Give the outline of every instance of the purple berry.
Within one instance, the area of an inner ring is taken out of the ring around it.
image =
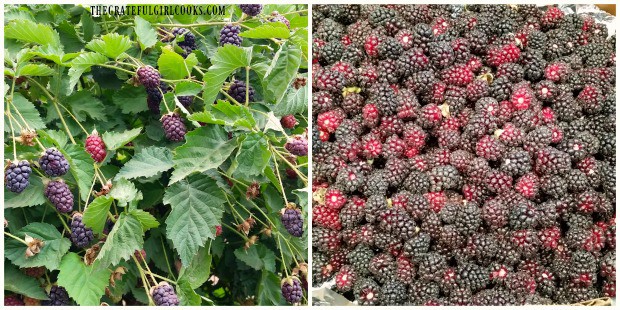
[[[29,162],[24,160],[17,163],[10,163],[9,165],[5,170],[5,185],[11,192],[20,193],[29,185],[29,176],[32,171]]]
[[[298,156],[306,156],[308,153],[308,142],[304,137],[300,136],[296,136],[291,139],[285,144],[285,149],[286,149],[292,154]]]
[[[177,38],[184,35],[184,38],[182,42],[178,42],[179,47],[180,46],[185,46],[195,48],[195,36],[192,32],[185,28],[173,28],[172,32],[176,39]]]
[[[179,302],[178,298],[173,287],[166,282],[160,282],[159,284],[151,289],[151,295],[156,306],[178,306]]]
[[[238,5],[242,12],[248,15],[249,16],[256,16],[260,14],[263,8],[263,5],[259,4],[240,4]]]
[[[240,80],[235,80],[230,86],[230,87],[227,93],[234,99],[239,103],[245,103],[246,101],[246,83]],[[249,87],[249,102],[253,102],[254,100],[254,90],[250,85]]]
[[[39,159],[39,164],[41,168],[48,176],[52,177],[56,177],[61,176],[67,173],[69,169],[69,163],[61,152],[54,148],[48,148],[45,152]]]
[[[74,198],[73,194],[66,183],[60,179],[56,181],[52,181],[47,184],[44,194],[56,208],[59,212],[66,213],[71,212],[73,208]]]
[[[138,68],[136,72],[138,79],[141,84],[147,88],[157,88],[160,84],[160,74],[156,69],[151,66],[146,66]]]
[[[282,280],[281,288],[282,294],[286,301],[291,304],[296,304],[301,302],[303,295],[301,283],[296,277],[290,277]]]
[[[70,299],[68,294],[65,288],[57,285],[53,285],[50,290],[48,297],[50,299],[46,301],[42,301],[42,305],[49,306],[65,306],[70,305]]]
[[[236,46],[240,46],[241,45],[242,39],[239,35],[239,34],[241,30],[240,26],[231,24],[228,24],[223,27],[220,33],[220,45],[231,44]]]
[[[5,295],[4,300],[4,306],[24,306],[25,304],[21,298],[18,297],[20,296],[14,295]]]
[[[71,227],[71,240],[77,247],[82,248],[87,247],[94,238],[93,231],[89,228],[85,226],[82,220],[82,214],[76,213],[72,216]]]
[[[295,208],[286,208],[281,216],[281,221],[286,230],[292,235],[296,237],[301,237],[303,233],[303,219],[300,210]]]
[[[161,120],[165,134],[166,138],[171,141],[176,142],[183,141],[187,131],[186,127],[178,113],[172,112],[171,113],[164,115]]]
[[[182,105],[187,108],[192,104],[194,97],[192,96],[178,96],[177,98]]]
[[[279,12],[276,11],[271,14],[271,18],[268,20],[271,22],[280,22],[284,23],[290,30],[290,23],[288,19],[284,16],[279,13]]]

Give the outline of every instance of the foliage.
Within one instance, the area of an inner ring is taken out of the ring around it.
[[[307,215],[307,156],[292,156],[283,146],[294,137],[306,135],[307,119],[307,7],[302,5],[265,5],[260,16],[248,17],[235,5],[226,5],[222,15],[104,15],[94,18],[86,7],[67,5],[26,5],[5,7],[5,157],[11,161],[28,160],[32,168],[28,186],[21,194],[5,190],[5,291],[44,301],[52,284],[63,286],[77,305],[122,304],[154,304],[148,289],[163,280],[173,285],[181,305],[278,305],[286,303],[280,292],[280,280],[295,275],[303,278],[307,259],[307,232],[300,239],[290,235],[280,222],[280,211],[290,203]],[[82,212],[84,225],[93,231],[95,238],[85,250],[70,242],[71,213],[60,213],[42,193],[50,180],[39,167],[37,159],[46,148],[56,147],[70,163],[70,172],[61,177],[75,195],[73,211]],[[135,75],[137,68],[145,66],[157,67],[165,87],[157,115],[147,107],[147,94]],[[183,142],[167,141],[160,118],[169,113],[178,113],[188,130]],[[101,163],[94,161],[84,146],[94,129],[102,137],[107,154]],[[226,23],[241,26],[242,45],[219,45],[220,31]],[[243,81],[255,90],[254,100],[237,101],[226,92],[234,80]],[[173,35],[174,28],[185,28],[197,38],[192,50],[185,49],[189,35]],[[47,272],[35,281],[24,273],[25,268],[43,266]],[[291,129],[280,126],[281,116],[293,114],[300,124]],[[290,29],[283,23],[270,21],[273,10],[290,20]],[[189,106],[182,105],[183,96],[192,96]],[[146,253],[146,265],[139,251]]]

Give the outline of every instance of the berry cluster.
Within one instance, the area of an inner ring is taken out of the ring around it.
[[[559,8],[530,5],[314,5],[313,10],[313,211],[313,279],[316,285],[334,279],[336,290],[363,305],[486,305],[569,304],[601,297],[615,297],[615,79],[615,36],[608,37],[606,26],[595,23],[591,15],[564,14]]]
[[[193,52],[193,50],[197,49],[196,43],[195,36],[191,31],[185,28],[173,28],[172,33],[177,40],[177,45],[183,50],[182,57],[186,57]],[[178,40],[182,37],[182,41]]]

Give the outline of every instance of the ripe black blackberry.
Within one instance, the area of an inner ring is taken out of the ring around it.
[[[315,35],[326,42],[337,41],[341,39],[345,32],[344,27],[340,24],[329,18],[322,21],[319,25]]]
[[[252,86],[247,87],[244,81],[240,80],[235,80],[230,86],[227,92],[229,95],[239,103],[246,103],[246,95],[249,102],[254,102],[254,96],[255,92]],[[249,87],[249,91],[247,90]]]
[[[388,189],[389,185],[387,179],[386,172],[383,170],[379,170],[377,169],[370,174],[367,178],[362,188],[363,193],[367,196],[378,195],[385,195]]]
[[[398,281],[389,281],[383,285],[381,291],[381,305],[390,305],[394,306],[401,305],[405,303],[407,299],[407,289],[406,285]]]
[[[359,275],[364,276],[369,274],[369,265],[371,260],[374,255],[373,251],[368,247],[364,245],[359,245],[347,255],[347,259],[351,265]],[[313,232],[313,241],[314,239],[314,230]]]
[[[86,227],[82,220],[82,214],[78,213],[73,214],[70,226],[71,230],[71,240],[77,247],[81,248],[85,248],[91,243],[94,238],[93,232],[91,228]]]
[[[175,112],[170,113],[165,115],[161,118],[161,121],[166,138],[171,141],[176,142],[183,141],[187,132],[187,129],[182,119],[179,114]]]
[[[260,14],[263,8],[263,5],[259,4],[240,4],[238,5],[242,12],[248,15],[249,16],[256,16]]]
[[[301,237],[303,233],[303,220],[302,215],[300,210],[294,207],[288,207],[281,213],[281,221],[286,230],[294,237]]]
[[[136,74],[141,85],[148,89],[149,88],[157,88],[160,84],[160,74],[156,69],[151,66],[144,66],[137,69]]]
[[[69,169],[69,163],[61,152],[55,148],[47,148],[44,153],[39,159],[39,165],[45,174],[51,177],[58,177],[63,175],[67,173]]]
[[[377,52],[380,59],[384,59],[387,58],[395,60],[399,59],[399,57],[403,52],[403,48],[399,42],[395,38],[391,37],[386,37],[381,39],[379,44],[377,46]]]
[[[41,302],[42,305],[51,306],[68,306],[71,304],[69,296],[65,288],[57,285],[52,285],[48,294],[49,299]]]
[[[32,170],[28,161],[24,160],[15,163],[11,161],[5,169],[5,187],[12,192],[21,193],[29,184],[29,178]]]
[[[429,52],[431,63],[438,68],[445,68],[451,65],[455,61],[455,57],[454,52],[449,42],[442,41],[437,42],[433,42],[429,43]]]
[[[178,45],[184,47],[182,46],[188,47],[195,48],[196,44],[195,39],[195,35],[189,30],[185,28],[175,28],[172,30],[172,34],[178,39],[179,37],[183,37],[183,41],[179,40]]]
[[[44,193],[46,197],[55,207],[59,212],[64,213],[68,213],[72,211],[73,207],[74,197],[71,191],[66,183],[61,180],[56,181],[51,181],[46,185]]]
[[[344,45],[339,41],[330,41],[325,44],[319,51],[319,57],[321,64],[325,65],[329,65],[333,64],[338,61],[342,59],[344,49]]]
[[[220,32],[220,36],[219,43],[223,46],[227,44],[231,44],[236,46],[240,46],[243,40],[239,35],[241,30],[241,27],[237,25],[232,24],[228,24],[224,26]]]

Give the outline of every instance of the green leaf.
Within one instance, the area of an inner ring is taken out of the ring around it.
[[[106,241],[98,255],[96,260],[100,262],[100,267],[105,268],[111,265],[115,266],[122,260],[128,260],[136,250],[142,249],[144,241],[143,238],[144,235],[141,223],[133,215],[122,213],[119,217],[110,233],[107,237]]]
[[[172,209],[166,220],[166,230],[167,236],[172,242],[174,247],[177,251],[184,266],[188,266],[195,255],[208,239],[214,239],[216,227],[220,223],[224,209],[225,195],[214,180],[203,175],[197,175],[176,183],[167,189],[163,200],[164,204],[170,205]]]
[[[249,177],[262,174],[271,157],[271,153],[268,147],[269,145],[267,139],[262,134],[256,133],[249,133],[241,143],[235,159],[237,166],[235,173],[240,175]]]
[[[147,101],[147,95],[143,87],[136,87],[129,85],[125,85],[118,91],[114,92],[112,99],[116,106],[118,106],[124,114],[136,114],[140,112],[148,110]]]
[[[177,83],[175,87],[175,94],[178,96],[194,96],[198,94],[202,89],[201,85],[197,83],[188,81],[183,81],[178,83]]]
[[[86,46],[86,48],[109,57],[109,58],[116,59],[130,48],[131,48],[131,41],[129,37],[116,33],[110,33],[101,37],[101,39],[95,39],[89,42]]]
[[[68,73],[70,80],[67,94],[71,93],[73,89],[79,80],[82,74],[88,70],[94,65],[103,64],[108,61],[107,57],[103,55],[98,53],[91,52],[89,53],[83,53],[78,56],[71,61],[71,67]]]
[[[83,146],[71,144],[60,150],[68,159],[70,166],[70,172],[76,181],[79,189],[80,197],[83,201],[87,200],[94,177],[94,161],[90,155]]]
[[[17,208],[34,206],[44,204],[46,200],[43,194],[44,190],[41,178],[31,173],[29,180],[30,183],[23,192],[19,193],[20,194],[11,192],[5,188],[4,191],[4,209],[13,208]]]
[[[285,115],[294,114],[300,114],[304,115],[307,111],[308,93],[308,86],[304,86],[296,90],[294,87],[290,87],[286,92],[285,96],[273,109],[275,115],[280,117]]]
[[[299,67],[301,62],[301,51],[297,46],[286,43],[284,43],[275,55],[262,84],[269,87],[264,87],[265,91],[265,101],[269,103],[279,103],[282,99],[288,88],[292,80],[297,76]]]
[[[143,210],[136,209],[129,212],[132,215],[139,221],[142,226],[144,233],[148,230],[153,228],[157,228],[159,225],[159,223],[155,217],[149,213]]]
[[[183,280],[179,280],[176,288],[178,295],[180,305],[185,306],[201,306],[201,298],[192,288],[189,282]]]
[[[4,34],[5,38],[15,39],[23,42],[44,45],[61,46],[58,33],[48,25],[43,24],[39,24],[29,20],[15,20],[8,23],[4,29]]]
[[[84,121],[87,119],[86,116],[89,116],[95,120],[100,121],[107,121],[107,116],[105,113],[105,108],[102,102],[97,98],[93,96],[91,91],[87,90],[83,90],[73,94],[65,99],[67,104],[71,109],[76,117],[80,121]]]
[[[247,249],[247,250],[241,247],[236,249],[234,252],[236,258],[243,262],[247,265],[256,270],[262,270],[264,269],[275,273],[275,254],[268,248],[261,244],[257,244]]]
[[[210,253],[210,240],[205,247],[201,248],[198,252],[193,258],[190,264],[186,267],[182,267],[179,273],[179,282],[184,280],[189,282],[192,289],[196,289],[201,286],[209,279],[210,275],[210,270],[212,262],[212,256]]]
[[[223,84],[232,73],[234,71],[239,68],[249,66],[252,58],[252,47],[244,48],[239,47],[229,44],[226,45],[218,48],[216,52],[210,60],[212,64],[203,78],[205,85],[203,96],[204,102],[210,103],[214,101],[219,93]]]
[[[56,30],[59,32],[61,43],[63,46],[65,51],[72,52],[77,52],[82,50],[84,46],[84,43],[81,38],[80,38],[74,25],[66,20],[64,20],[56,26]]]
[[[101,135],[108,150],[116,150],[121,147],[125,146],[125,145],[133,140],[141,134],[142,128],[141,127],[128,130],[120,133],[112,131],[107,131]]]
[[[140,42],[141,49],[144,50],[153,46],[158,42],[157,35],[155,30],[149,22],[137,15],[134,20],[135,24],[135,30],[138,37],[138,41]]]
[[[82,14],[81,16],[81,20],[83,35],[83,39],[86,41],[90,41],[92,38],[94,34],[95,27],[95,23],[92,16],[89,12],[85,10]]]
[[[191,73],[192,68],[198,64],[198,60],[194,54],[190,54],[187,58],[183,58],[182,56],[167,48],[163,48],[160,56],[158,60],[159,71],[164,78],[174,80],[179,79],[183,79],[189,76]]]
[[[169,148],[152,146],[141,150],[121,168],[115,178],[118,179],[122,178],[131,179],[142,177],[151,177],[168,170],[173,167],[172,154]]]
[[[278,305],[282,303],[281,280],[279,276],[273,272],[266,270],[262,270],[261,277],[257,284],[257,304],[262,305]]]
[[[69,253],[63,257],[60,267],[60,272],[58,275],[58,284],[66,289],[70,297],[74,300],[81,306],[99,306],[101,298],[105,293],[105,289],[109,284],[109,278],[112,272],[107,268],[100,268],[98,261],[90,266],[85,265],[81,256],[75,253]]]
[[[41,286],[37,279],[30,277],[26,275],[22,272],[18,270],[15,266],[9,263],[5,262],[4,271],[4,290],[9,291],[32,298],[39,300],[47,300],[49,299],[45,291]]]
[[[114,200],[112,197],[104,196],[99,196],[92,201],[85,210],[83,216],[83,221],[86,226],[91,228],[95,233],[100,234],[102,233],[106,222],[108,213],[111,205]]]
[[[219,167],[230,155],[236,147],[235,140],[229,140],[226,132],[222,127],[211,125],[207,125],[199,128],[186,134],[186,143],[176,149],[173,160],[175,168],[170,181],[171,184],[177,182],[195,172],[202,172]]]
[[[55,72],[53,69],[48,66],[44,64],[26,64],[26,65],[19,68],[18,69],[15,76],[50,76],[54,74]]]
[[[45,266],[48,270],[57,270],[62,258],[69,249],[71,245],[70,241],[62,236],[60,232],[51,224],[35,222],[24,227],[13,234],[24,240],[25,235],[42,240],[43,246],[38,254],[28,258],[26,257],[25,253],[27,246],[23,243],[8,237],[5,238],[5,256],[20,268]]]
[[[10,107],[11,113],[15,116],[20,114],[24,119],[23,121],[21,117],[17,117],[9,119],[5,114],[4,124],[5,124],[4,128],[5,132],[10,132],[10,125],[12,121],[14,129],[22,127],[29,127],[36,130],[45,128],[46,126],[40,115],[39,111],[35,108],[34,104],[29,101],[19,93],[15,92],[13,96],[13,102]],[[27,124],[23,122],[25,120]],[[19,111],[19,114],[16,112]]]
[[[57,146],[57,148],[61,149],[65,147],[68,142],[68,138],[67,134],[63,131],[57,130],[40,130],[38,131],[37,131],[40,140],[46,145],[46,142],[52,143]]]
[[[281,38],[286,39],[290,37],[290,31],[287,26],[282,23],[271,23],[267,24],[264,24],[255,28],[240,33],[241,38],[242,37],[254,39],[260,39]]]
[[[224,101],[218,101],[218,104],[214,105],[208,105],[205,109],[205,111],[196,113],[190,116],[189,119],[200,122],[237,127],[241,126],[250,129],[254,128],[255,122],[253,117],[246,107],[231,104],[230,102]]]
[[[141,192],[137,190],[134,184],[126,179],[122,178],[114,182],[114,186],[110,192],[110,196],[117,200],[119,206],[127,206],[130,202],[142,200],[143,197]]]

